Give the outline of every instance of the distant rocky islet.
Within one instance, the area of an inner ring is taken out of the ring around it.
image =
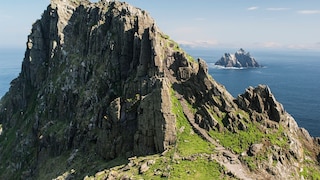
[[[215,65],[224,67],[229,68],[233,67],[234,68],[257,68],[262,67],[251,55],[250,53],[245,51],[244,49],[240,48],[235,54],[225,53],[215,64]]]

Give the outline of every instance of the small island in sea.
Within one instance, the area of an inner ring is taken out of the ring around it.
[[[256,62],[255,58],[251,57],[250,53],[245,51],[244,49],[240,48],[235,54],[225,53],[214,65],[226,67],[243,68],[254,68],[261,67],[257,61]]]

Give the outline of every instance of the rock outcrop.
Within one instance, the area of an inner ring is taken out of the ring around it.
[[[245,52],[242,48],[239,50],[234,54],[225,53],[221,58],[221,59],[216,62],[215,65],[227,67],[244,68],[250,68],[257,67],[261,67],[257,61],[252,57],[251,56],[249,52]]]
[[[25,56],[19,76],[12,81],[10,90],[0,101],[0,179],[51,179],[55,178],[76,179],[84,178],[127,179],[155,176],[167,178],[192,177],[232,178],[249,179],[299,179],[319,176],[320,141],[311,137],[306,130],[299,128],[295,121],[275,98],[267,86],[261,85],[255,88],[249,87],[244,94],[236,98],[232,97],[224,87],[213,79],[208,73],[208,66],[203,59],[195,60],[181,49],[178,44],[161,32],[147,12],[118,1],[101,1],[93,4],[86,0],[52,0],[41,19],[33,24],[31,33],[28,37]],[[205,169],[203,165],[211,166],[210,173]],[[181,174],[181,167],[187,171]]]

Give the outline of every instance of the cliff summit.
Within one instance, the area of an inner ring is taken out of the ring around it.
[[[33,24],[31,33],[28,37],[21,72],[17,78],[12,81],[9,92],[0,100],[0,179],[150,179],[155,178],[178,179],[309,179],[320,177],[320,139],[311,137],[305,129],[299,127],[293,118],[275,98],[268,86],[260,85],[246,89],[244,93],[235,98],[208,74],[208,66],[204,60],[191,57],[157,27],[155,22],[146,11],[134,7],[126,3],[117,1],[101,1],[94,3],[84,0],[52,0],[42,17]]]

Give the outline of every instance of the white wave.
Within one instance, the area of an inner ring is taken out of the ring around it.
[[[233,70],[237,70],[250,69],[265,68],[267,68],[267,66],[253,67],[228,67],[217,65],[214,64],[216,63],[208,63],[209,68],[216,69],[222,69]]]
[[[220,69],[226,69],[237,70],[246,69],[248,68],[240,67],[228,67],[217,65],[216,65],[213,63],[209,63],[208,66],[209,64],[209,68]]]

